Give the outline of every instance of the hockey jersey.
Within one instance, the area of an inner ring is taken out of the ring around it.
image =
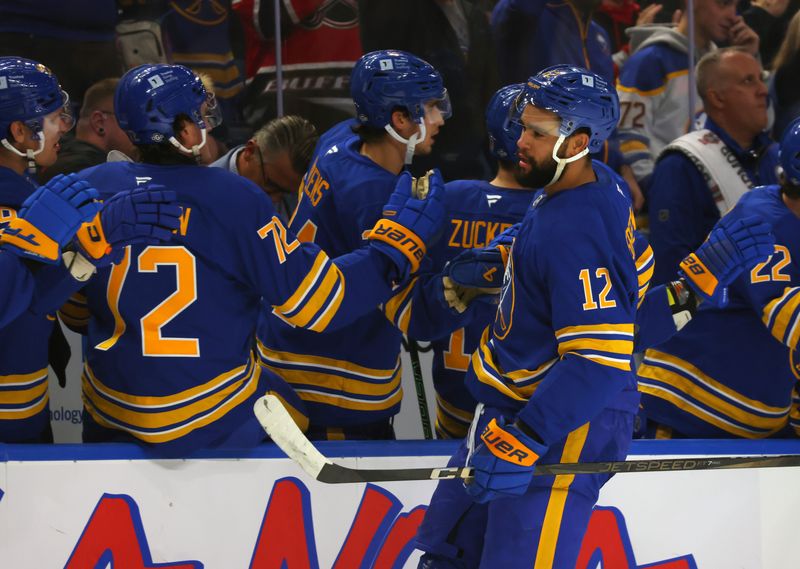
[[[606,170],[595,167],[596,181],[550,195],[540,194],[526,214],[511,251],[495,323],[484,331],[478,350],[473,354],[466,381],[474,398],[518,417],[535,430],[547,445],[560,440],[607,408],[636,413],[639,398],[631,365],[634,340],[634,325],[639,288],[635,259],[633,215],[628,197]]]
[[[745,271],[730,287],[730,303],[725,309],[712,309],[703,304],[688,325],[668,341],[646,352],[643,363],[638,370],[639,387],[646,416],[686,436],[705,438],[731,437],[762,438],[783,432],[789,422],[792,405],[792,391],[800,374],[796,349],[800,340],[800,271],[794,259],[800,256],[800,220],[784,205],[778,185],[753,189],[745,194],[729,215],[736,217],[758,215],[771,225],[776,239],[775,252],[769,259]]]
[[[0,329],[0,441],[5,442],[33,441],[49,428],[48,383],[48,345],[55,319],[54,314],[36,314],[26,311]],[[5,167],[0,167],[0,227],[4,226],[16,213],[26,198],[33,193],[35,186],[29,179]]]
[[[437,283],[433,280],[427,282],[433,292],[431,297],[419,294],[420,278],[416,276],[407,282],[399,283],[394,295],[381,306],[366,296],[363,300],[366,313],[349,325],[321,335],[313,335],[275,317],[263,319],[259,327],[259,351],[263,364],[289,381],[309,409],[311,425],[325,427],[357,426],[385,420],[398,413],[402,397],[400,357],[401,333],[420,338],[433,338],[458,327],[461,321],[443,304],[434,299]],[[393,191],[398,177],[360,153],[361,141],[356,135],[333,141],[327,150],[321,150],[304,178],[302,196],[289,226],[301,241],[312,241],[333,257],[364,246],[365,235],[382,215],[382,209]]]
[[[428,253],[434,267],[441,268],[448,262],[466,249],[484,247],[495,237],[522,219],[536,193],[530,190],[502,188],[481,180],[459,180],[446,184],[445,206],[448,216],[447,228],[444,236]],[[474,300],[473,304],[476,311],[470,324],[432,342],[433,357],[432,372],[436,396],[436,430],[438,438],[463,438],[466,434],[477,403],[465,387],[464,377],[469,365],[469,357],[477,347],[484,328],[492,322],[497,306],[491,303]]]
[[[632,54],[623,67],[617,85],[621,113],[618,129],[620,148],[626,163],[630,165],[637,180],[646,189],[649,185],[656,158],[665,146],[688,131],[689,124],[688,93],[688,38],[669,27],[649,26],[645,29],[652,34],[638,45],[631,44]],[[699,97],[695,111],[701,110]],[[636,39],[642,33],[631,36]],[[633,28],[641,33],[642,29]],[[703,56],[699,51],[697,57]]]
[[[160,184],[175,191],[183,211],[179,230],[168,244],[130,246],[119,264],[100,270],[85,289],[91,317],[88,332],[88,346],[82,382],[84,405],[94,422],[104,428],[121,430],[168,453],[185,453],[198,447],[243,446],[257,443],[264,436],[252,413],[252,401],[264,392],[263,373],[252,348],[261,299],[288,325],[319,331],[338,327],[390,297],[388,278],[392,264],[376,248],[366,247],[334,262],[314,244],[298,242],[279,221],[268,197],[249,181],[222,169],[191,166],[164,166],[119,162],[104,164],[80,173],[106,198],[121,189],[145,183]]]

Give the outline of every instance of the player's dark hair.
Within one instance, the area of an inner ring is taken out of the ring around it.
[[[159,165],[197,165],[195,158],[181,152],[174,146],[170,142],[166,141],[158,144],[136,145],[139,151],[140,162],[145,163]],[[192,120],[186,115],[178,115],[173,122],[173,129],[176,133],[183,129],[186,123]]]
[[[800,186],[795,185],[788,181],[782,171],[780,177],[780,189],[781,193],[785,195],[791,199],[800,199]]]
[[[312,123],[300,116],[290,115],[271,120],[253,135],[253,139],[260,149],[267,155],[274,155],[286,151],[292,166],[296,173],[302,174],[308,169],[313,151],[319,138],[316,129]]]

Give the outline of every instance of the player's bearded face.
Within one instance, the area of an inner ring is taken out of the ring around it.
[[[518,141],[518,170],[515,176],[518,182],[527,188],[542,188],[553,179],[557,168],[557,163],[552,157],[553,146],[558,140],[560,121],[557,116],[550,112],[528,105],[520,118],[523,131]],[[564,144],[559,150],[558,155],[563,158]]]
[[[553,179],[557,168],[557,164],[551,154],[539,161],[534,157],[520,151],[519,154],[520,162],[520,166],[515,174],[516,180],[522,185],[528,188],[537,189],[543,187]],[[561,156],[561,150],[559,150],[559,156]]]

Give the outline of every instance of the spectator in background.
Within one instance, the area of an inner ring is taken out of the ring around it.
[[[256,132],[245,144],[235,147],[210,166],[224,168],[247,178],[256,184],[270,196],[276,211],[283,222],[287,223],[297,204],[297,195],[303,175],[308,170],[312,153],[319,138],[314,126],[302,117],[292,115],[274,119]]]
[[[639,4],[632,0],[603,0],[593,17],[596,22],[604,28],[611,42],[611,50],[616,76],[629,55],[629,39],[626,33],[627,29],[633,26],[640,26],[652,24],[662,8],[663,4],[651,4],[642,10]]]
[[[500,79],[504,84],[526,81],[528,77],[556,64],[569,64],[590,69],[611,84],[615,82],[614,66],[611,55],[611,43],[605,30],[591,18],[600,4],[600,0],[569,0],[559,3],[549,3],[545,0],[500,0],[492,13],[492,29],[496,46]],[[622,175],[630,188],[634,209],[639,210],[643,204],[644,199],[633,172],[627,164],[623,164],[616,136],[612,136],[593,157],[607,163]]]
[[[631,34],[641,42],[636,45],[631,44],[632,53],[621,72],[617,88],[620,99],[621,115],[618,129],[621,149],[626,163],[631,166],[636,179],[647,194],[656,158],[665,146],[689,130],[688,52],[689,32],[688,14],[682,13],[677,27],[657,26],[630,29]],[[715,43],[726,42],[743,47],[753,55],[758,55],[759,37],[736,13],[736,0],[695,0],[694,29],[698,58],[717,47]]]
[[[62,145],[55,163],[40,173],[39,180],[43,183],[57,175],[75,172],[105,162],[108,154],[112,150],[116,150],[128,156],[135,156],[135,148],[128,137],[118,125],[114,112],[114,92],[119,81],[119,78],[108,78],[95,83],[86,91],[76,127],[75,137],[66,140]]]
[[[244,98],[244,116],[252,127],[263,124],[277,115],[277,91],[282,88],[284,99],[284,113],[306,117],[321,133],[341,121],[355,116],[349,89],[349,78],[353,66],[362,54],[358,25],[358,12],[356,0],[285,0],[280,4],[283,72],[283,86],[277,86],[276,68],[274,7],[272,3],[255,0],[240,0],[232,8],[239,16],[245,36],[245,66],[248,83]]]
[[[777,138],[781,137],[786,126],[794,119],[800,116],[800,74],[800,12],[791,19],[784,39],[772,64],[773,80],[771,87],[776,116],[772,134]]]
[[[21,2],[17,0],[0,0],[0,55],[16,55],[44,63],[58,76],[65,90],[69,93],[75,111],[79,108],[85,91],[95,82],[121,73],[121,64],[115,45],[115,27],[117,20],[117,8],[115,0],[75,0],[68,2],[61,0],[39,0],[35,2]]]
[[[406,0],[401,4],[393,0],[359,0],[361,42],[365,53],[386,48],[406,51],[426,60],[440,72],[452,104],[453,116],[438,136],[431,155],[415,159],[412,169],[416,176],[434,167],[438,167],[446,180],[475,178],[482,179],[489,178],[491,173],[488,161],[486,131],[482,114],[498,85],[494,51],[486,12],[469,0]]]
[[[746,47],[732,47],[708,52],[697,65],[697,84],[707,115],[704,129],[684,135],[667,146],[657,161],[650,193],[650,240],[655,256],[654,284],[660,284],[674,279],[676,269],[683,258],[702,243],[721,215],[733,207],[742,195],[756,185],[776,184],[777,147],[764,130],[768,124],[767,107],[768,95],[760,64]]]
[[[788,25],[793,16],[798,10],[798,2],[789,0],[751,0],[748,8],[742,12],[742,16],[745,21],[758,35],[761,40],[760,45],[760,52],[761,60],[765,67],[772,69],[771,64],[775,57],[787,32]]]

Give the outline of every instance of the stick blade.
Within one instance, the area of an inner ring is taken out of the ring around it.
[[[254,405],[254,413],[259,422],[276,445],[290,458],[299,464],[306,473],[317,479],[324,466],[330,463],[308,440],[291,417],[279,399],[275,395],[267,394],[256,401]]]

